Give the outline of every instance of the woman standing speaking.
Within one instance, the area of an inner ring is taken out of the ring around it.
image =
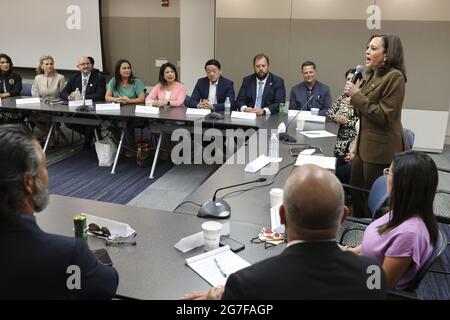
[[[352,169],[350,181],[352,185],[369,189],[377,178],[383,174],[383,168],[389,166],[395,154],[403,150],[401,114],[405,91],[406,75],[403,56],[403,48],[400,38],[395,35],[373,35],[366,49],[366,64],[368,79],[364,86],[360,89],[351,82],[347,82],[344,91],[351,99],[351,103],[358,114],[360,119],[360,126],[356,148],[356,154],[352,164]],[[352,194],[354,215],[360,217],[368,216],[366,195],[354,192]]]

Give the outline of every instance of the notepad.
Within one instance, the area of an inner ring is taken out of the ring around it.
[[[226,281],[230,274],[249,266],[251,265],[246,261],[230,250],[230,247],[227,245],[211,251],[186,259],[186,264],[204,279],[213,286],[225,285]]]

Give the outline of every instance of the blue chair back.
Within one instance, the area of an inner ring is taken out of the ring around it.
[[[368,206],[370,211],[372,215],[372,221],[377,217],[378,210],[379,211],[388,198],[389,196],[387,191],[386,180],[384,175],[376,179],[371,188],[368,197]]]
[[[440,256],[445,250],[447,246],[448,242],[447,238],[445,233],[438,229],[438,236],[432,252],[430,256],[411,282],[407,288],[404,290],[412,292],[416,290],[422,280],[433,264]]]
[[[32,91],[32,84],[22,84],[22,89],[20,95],[23,96],[32,96],[31,89]]]
[[[412,150],[414,143],[415,138],[415,134],[412,130],[405,128],[403,128],[403,138],[404,150]]]

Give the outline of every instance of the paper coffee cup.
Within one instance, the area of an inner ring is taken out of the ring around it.
[[[311,108],[311,115],[319,115],[319,109],[317,108]]]
[[[305,120],[303,119],[297,118],[297,130],[303,130],[304,128]]]
[[[271,208],[276,207],[282,204],[283,198],[283,189],[279,188],[274,188],[270,190],[270,198]]]
[[[218,222],[214,221],[207,221],[202,224],[202,228],[204,236],[205,248],[206,252],[207,251],[213,250],[219,247],[220,238],[222,226],[222,224]]]

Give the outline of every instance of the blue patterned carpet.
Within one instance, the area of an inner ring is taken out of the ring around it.
[[[150,165],[144,168],[137,166],[135,159],[120,157],[116,169],[116,174],[110,174],[111,167],[99,167],[95,149],[82,152],[48,167],[49,181],[49,193],[80,198],[102,201],[121,204],[125,204],[136,196],[170,169],[174,165],[169,161],[158,161],[153,179],[148,178],[151,169]]]

